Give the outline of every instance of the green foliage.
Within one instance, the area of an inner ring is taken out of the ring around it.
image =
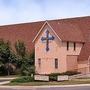
[[[57,81],[57,78],[58,74],[56,73],[53,73],[49,74],[49,80],[52,81]]]
[[[26,48],[24,42],[19,41],[15,43],[16,53],[17,51],[18,59],[17,65],[20,69],[21,67],[21,75],[25,75],[23,76],[27,75],[26,76],[33,74],[31,73],[34,73],[34,53],[33,51],[30,55],[26,52]]]
[[[50,75],[49,77],[49,81],[57,81],[57,76]]]
[[[77,71],[65,71],[67,72],[58,73],[54,73],[48,74],[52,76],[65,75],[70,75],[68,76],[79,74],[81,73]]]
[[[34,62],[35,56],[35,52],[33,50],[32,53],[31,52],[28,58],[30,59],[30,60],[29,64],[32,65],[34,65],[35,61]]]
[[[32,64],[32,60],[31,59],[28,55],[23,58],[24,59],[22,64],[21,67],[21,75],[25,75],[23,76],[27,75],[27,76],[32,74],[33,73],[34,75],[34,64]]]
[[[2,39],[0,42],[0,55],[1,59],[5,59],[3,60],[4,64],[6,62],[8,62],[10,54],[10,47],[9,42],[4,42]]]
[[[69,75],[69,76],[73,75],[80,74],[80,72],[74,71],[67,71],[63,73],[60,74],[63,75]]]
[[[7,41],[0,40],[0,75],[7,75],[20,73],[22,75],[32,75],[30,74],[34,73],[34,53],[33,51],[30,55],[26,50],[26,48],[24,42],[20,41],[16,42],[15,45],[16,52],[13,51],[10,45],[10,43],[11,42]]]
[[[17,78],[11,81],[11,83],[23,83],[30,82],[34,81],[34,78],[29,76],[23,76],[18,78]]]
[[[57,76],[60,75],[66,75],[70,76],[73,75],[80,74],[80,72],[74,71],[65,71],[67,72],[59,73],[53,73],[49,74],[49,80],[52,81],[57,81]]]
[[[19,56],[24,57],[26,54],[26,50],[24,42],[17,40],[19,41],[15,43],[15,45],[16,51]]]
[[[11,52],[10,43],[9,41],[5,42],[2,40],[0,40],[0,71],[1,69],[0,74],[4,73],[10,75],[8,74],[12,73],[15,67],[16,66],[12,63],[15,58],[11,59],[13,53]]]

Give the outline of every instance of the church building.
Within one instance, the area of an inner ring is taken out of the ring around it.
[[[12,46],[14,45],[15,41],[20,40],[24,41],[27,47],[27,51],[28,49],[31,53],[34,49],[35,51],[35,70],[36,74],[45,74],[56,73],[60,73],[68,71],[77,71],[83,73],[89,73],[90,71],[90,17],[88,16],[86,17],[81,17],[64,19],[52,20],[43,21],[39,22],[28,23],[12,25],[0,26],[0,38],[5,40],[9,40],[12,44]]]

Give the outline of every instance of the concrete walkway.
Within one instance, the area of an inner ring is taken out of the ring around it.
[[[3,78],[5,77],[0,77],[0,85],[11,83],[9,82],[17,77],[7,77]]]
[[[0,85],[2,85],[10,83],[10,81],[2,81],[1,83],[0,81]]]

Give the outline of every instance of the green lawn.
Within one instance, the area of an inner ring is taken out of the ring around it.
[[[24,86],[22,85],[27,86],[36,86],[49,85],[68,85],[81,84],[90,84],[90,79],[76,79],[74,80],[65,81],[59,82],[54,82],[56,81],[50,82],[40,82],[38,81],[25,83],[19,83],[13,82],[15,83],[10,83],[7,85],[12,85],[10,86],[15,85],[19,85]]]

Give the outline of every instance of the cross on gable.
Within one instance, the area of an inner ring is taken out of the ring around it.
[[[49,51],[49,42],[50,40],[54,40],[54,37],[53,36],[49,36],[49,31],[47,29],[46,33],[46,37],[42,37],[41,39],[42,41],[46,41],[46,51]]]

